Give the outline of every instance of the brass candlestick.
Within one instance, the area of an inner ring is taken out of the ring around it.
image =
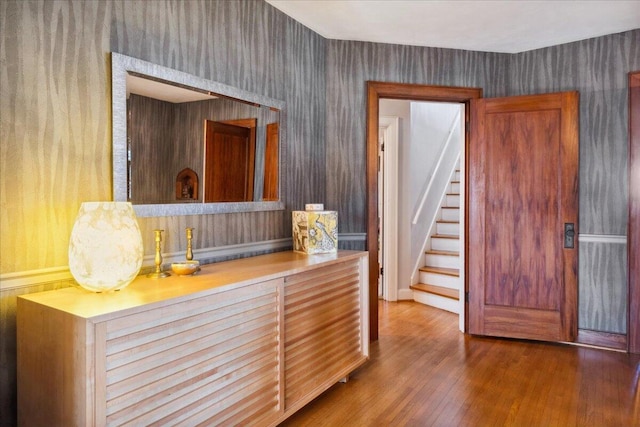
[[[155,272],[148,274],[147,277],[156,279],[161,278],[165,278],[170,276],[170,273],[161,270],[162,260],[161,250],[162,232],[165,230],[154,230],[155,236],[155,265],[156,267]]]
[[[192,242],[193,234],[193,228],[186,228],[187,245],[186,256],[186,264],[194,264],[197,266],[195,271],[191,274],[196,274],[201,270],[199,266],[199,261],[194,261],[193,258]]]
[[[192,244],[192,232],[193,228],[186,228],[187,245],[186,258],[187,261],[191,261],[193,259]]]

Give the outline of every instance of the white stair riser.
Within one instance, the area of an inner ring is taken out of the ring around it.
[[[453,181],[460,181],[461,179],[461,173],[460,171],[456,171],[454,174],[454,178]]]
[[[446,199],[445,203],[447,207],[459,207],[460,205],[460,196],[458,195],[446,195]]]
[[[425,265],[430,267],[453,268],[460,269],[460,260],[459,256],[455,256],[434,254],[425,254]]]
[[[459,277],[451,276],[447,275],[428,272],[420,271],[419,278],[420,283],[424,283],[453,289],[459,289],[459,284],[460,280]]]
[[[460,193],[460,183],[451,183],[450,192],[453,193]]]
[[[459,251],[459,239],[450,239],[431,237],[431,249],[436,250]]]
[[[448,311],[453,312],[451,313],[459,314],[459,310],[460,302],[453,299],[444,297],[437,295],[415,290],[413,292],[413,297],[414,301]]]
[[[458,208],[454,209],[441,209],[442,216],[442,220],[449,221],[459,221],[459,217],[460,217]]]
[[[459,236],[460,228],[460,224],[458,223],[436,223],[436,230],[437,234],[452,235],[454,235]]]

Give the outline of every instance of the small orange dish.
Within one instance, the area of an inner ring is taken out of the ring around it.
[[[171,264],[172,271],[178,275],[191,275],[199,271],[199,261],[191,260],[193,261],[185,261]]]

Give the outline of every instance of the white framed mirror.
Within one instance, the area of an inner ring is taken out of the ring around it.
[[[282,173],[286,151],[284,102],[114,52],[112,58],[113,190],[114,201],[131,201],[138,216],[144,217],[284,210]]]

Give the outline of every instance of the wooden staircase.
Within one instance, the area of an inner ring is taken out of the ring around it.
[[[461,248],[460,237],[460,171],[456,170],[450,183],[448,191],[441,207],[435,229],[430,238],[431,249],[425,252],[425,265],[419,269],[419,283],[411,285],[414,300],[421,303],[456,313],[459,313],[459,298],[461,285],[460,274],[460,252]]]

